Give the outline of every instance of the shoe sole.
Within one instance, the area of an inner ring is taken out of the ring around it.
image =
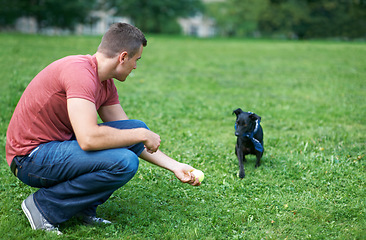
[[[36,228],[32,218],[32,216],[25,203],[25,200],[24,200],[21,205],[22,209],[25,214],[27,218],[30,223],[31,226],[33,230],[36,230]]]

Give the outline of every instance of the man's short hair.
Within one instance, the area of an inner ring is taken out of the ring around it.
[[[144,35],[140,29],[129,24],[125,23],[115,23],[110,26],[109,30],[105,33],[100,44],[97,51],[102,53],[108,57],[112,58],[116,56],[125,50],[132,58],[136,54],[142,45],[145,47],[147,45],[147,41]]]

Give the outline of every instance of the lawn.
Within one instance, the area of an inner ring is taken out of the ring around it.
[[[139,171],[129,183],[115,193],[98,211],[99,216],[115,222],[109,226],[87,227],[73,219],[61,225],[62,236],[32,230],[20,206],[22,201],[36,189],[27,186],[13,176],[5,161],[5,139],[7,126],[17,102],[28,83],[40,70],[53,61],[70,54],[94,54],[101,37],[73,36],[54,37],[0,34],[0,159],[0,239],[119,239],[366,239],[366,67],[365,62],[366,46],[364,42],[243,40],[237,39],[200,39],[180,37],[148,36],[148,44],[136,69],[125,83],[116,83],[122,106],[130,118],[141,119],[162,138],[161,149],[171,157],[200,169],[205,173],[205,179],[201,186],[195,187],[181,183],[169,172],[141,160]],[[262,116],[265,151],[261,166],[255,169],[255,156],[249,157],[245,165],[246,177],[241,181],[238,176],[238,164],[234,152],[235,139],[233,110],[239,107]]]

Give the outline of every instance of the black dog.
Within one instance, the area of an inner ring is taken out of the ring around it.
[[[238,158],[240,171],[239,174],[240,179],[245,177],[245,173],[244,169],[243,162],[246,162],[245,155],[251,154],[256,155],[257,160],[255,166],[256,168],[260,166],[260,161],[264,151],[263,144],[263,132],[262,128],[260,124],[261,117],[251,112],[245,112],[239,108],[232,112],[236,114],[235,133],[237,137],[237,142],[235,148],[235,152]]]

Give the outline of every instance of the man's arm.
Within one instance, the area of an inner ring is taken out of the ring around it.
[[[191,172],[194,168],[186,164],[181,163],[169,157],[159,150],[158,149],[160,145],[160,136],[151,131],[144,128],[130,129],[118,129],[107,126],[102,126],[98,125],[97,112],[94,103],[80,98],[72,98],[67,100],[68,112],[71,123],[78,142],[81,148],[86,151],[123,147],[132,145],[140,142],[144,143],[146,149],[142,153],[140,157],[145,160],[156,165],[169,170],[172,171],[179,180],[184,183],[188,183],[194,186],[200,185],[199,181],[195,177]],[[99,110],[100,117],[104,121],[112,121],[128,119],[122,108],[115,105],[111,105]]]
[[[72,98],[67,100],[67,105],[69,117],[78,142],[81,148],[86,151],[98,150],[122,147],[129,146],[141,142],[143,142],[147,149],[151,152],[156,152],[160,145],[160,136],[145,128],[127,129],[118,129],[107,126],[102,126],[98,125],[98,115],[94,103],[84,99],[78,98]],[[118,111],[116,106],[110,108],[111,112],[106,113],[107,109],[103,109],[101,118],[104,120],[121,120],[127,117],[125,113],[120,111],[122,108]]]
[[[159,150],[154,153],[149,153],[145,149],[139,157],[149,162],[166,169],[172,171],[179,180],[184,183],[187,183],[194,186],[199,186],[200,184],[198,177],[197,180],[194,175],[191,172],[195,169],[189,165],[182,163],[179,162],[169,157]]]
[[[122,120],[127,120],[128,118],[121,105],[119,104],[114,104],[116,105],[103,106],[99,108],[98,113],[103,122],[108,122]]]

